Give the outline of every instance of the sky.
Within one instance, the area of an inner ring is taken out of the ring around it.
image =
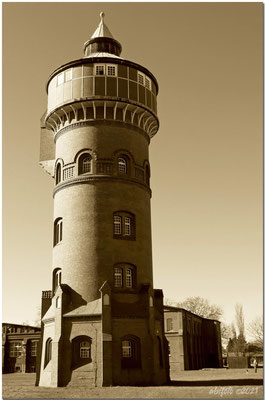
[[[145,66],[154,74],[159,84],[158,109],[160,129],[150,143],[152,231],[154,287],[163,289],[165,298],[179,302],[190,296],[200,296],[222,307],[224,311],[223,321],[230,324],[233,320],[235,303],[242,303],[246,324],[262,313],[263,293],[262,173],[263,127],[263,3],[3,3],[3,10],[3,254],[3,322],[35,323],[40,305],[41,290],[51,290],[53,203],[53,180],[39,165],[40,119],[47,107],[46,83],[50,74],[60,65],[83,56],[82,46],[91,36],[100,22],[99,12],[104,11],[106,24],[114,36],[123,46],[122,57]]]

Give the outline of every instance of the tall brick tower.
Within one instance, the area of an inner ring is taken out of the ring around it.
[[[112,35],[104,22],[104,16],[102,12],[100,24],[92,36],[84,45],[84,57],[61,66],[52,73],[47,82],[48,108],[42,119],[40,164],[55,179],[54,198],[54,221],[52,291],[42,292],[42,336],[36,385],[44,386],[89,385],[87,386],[161,384],[168,380],[168,355],[163,323],[163,292],[153,289],[150,202],[150,169],[148,151],[150,140],[156,133],[159,125],[156,108],[156,99],[158,87],[155,77],[144,67],[120,57],[121,45]]]

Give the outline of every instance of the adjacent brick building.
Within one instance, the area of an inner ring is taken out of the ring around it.
[[[2,323],[2,373],[25,372],[36,372],[37,349],[40,338],[40,328],[31,326],[7,323]]]
[[[177,379],[177,375],[178,371],[189,370],[193,370],[205,368],[218,368],[223,366],[222,357],[220,323],[219,321],[203,318],[190,312],[178,307],[164,306],[165,334],[169,344],[170,379]]]
[[[36,385],[56,387],[82,383],[88,386],[165,384],[169,379],[168,348],[164,333],[163,292],[153,288],[151,235],[149,142],[159,129],[156,101],[158,90],[157,81],[150,71],[140,65],[120,57],[121,45],[112,35],[105,24],[101,13],[101,22],[93,35],[84,45],[84,57],[65,64],[52,73],[47,84],[48,108],[41,121],[41,143],[40,164],[54,179],[54,238],[52,276],[52,290],[43,292],[42,305],[42,329],[40,359]]]

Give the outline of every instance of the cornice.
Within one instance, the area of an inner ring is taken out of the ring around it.
[[[85,121],[77,122],[67,126],[58,131],[54,136],[54,141],[56,142],[59,137],[65,133],[69,132],[68,131],[88,126],[100,125],[101,124],[106,126],[107,125],[111,126],[116,124],[118,125],[122,125],[126,128],[134,130],[140,134],[144,136],[148,143],[149,145],[150,143],[150,138],[148,134],[142,129],[129,123],[117,120],[96,120],[92,119],[94,120],[89,120]]]
[[[137,186],[149,193],[151,199],[152,192],[151,189],[144,184],[141,183],[131,179],[125,178],[115,177],[107,175],[100,175],[94,176],[96,175],[92,176],[88,176],[81,178],[75,178],[61,183],[57,185],[54,189],[53,194],[53,198],[60,191],[65,188],[80,184],[87,184],[93,182],[116,182],[123,183],[131,185],[132,184]]]

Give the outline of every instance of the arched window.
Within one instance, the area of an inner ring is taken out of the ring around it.
[[[89,341],[84,341],[80,342],[80,358],[91,358],[91,342]]]
[[[172,318],[167,318],[166,321],[166,330],[168,331],[172,331],[173,329],[173,322]]]
[[[61,283],[61,270],[59,270],[61,269],[57,270],[55,274],[54,286],[55,290]]]
[[[128,172],[127,160],[125,158],[121,157],[119,157],[118,160],[118,170],[119,174],[127,174]]]
[[[89,336],[83,335],[74,338],[72,342],[72,368],[74,369],[86,364],[92,362],[92,340]]]
[[[44,368],[48,364],[52,357],[52,339],[50,338],[48,338],[46,342],[45,349],[45,363]]]
[[[118,267],[117,264],[114,268],[114,287],[117,288],[126,288],[130,289],[134,287],[135,285],[135,267],[131,265],[122,264],[118,264]]]
[[[62,241],[62,231],[63,223],[62,218],[57,218],[54,223],[54,246],[60,242]]]
[[[128,288],[132,288],[133,286],[133,269],[131,268],[126,268],[126,287]]]
[[[123,285],[123,269],[118,267],[115,267],[114,270],[114,287],[122,287]]]
[[[91,162],[92,158],[91,155],[88,153],[84,153],[79,157],[78,164],[78,170],[79,174],[90,173],[92,170],[91,166],[92,160]]]
[[[56,268],[53,270],[52,285],[52,291],[53,295],[54,295],[58,286],[60,286],[61,282],[62,272],[60,268]]]
[[[59,184],[61,181],[61,165],[59,162],[56,167],[56,184]]]
[[[131,358],[133,354],[133,342],[128,340],[124,340],[123,342],[122,340],[122,357],[125,358]]]
[[[126,335],[128,336],[124,336],[121,340],[121,355],[122,367],[125,368],[137,368],[141,366],[141,358],[140,343],[140,339],[137,337],[133,335]]]

